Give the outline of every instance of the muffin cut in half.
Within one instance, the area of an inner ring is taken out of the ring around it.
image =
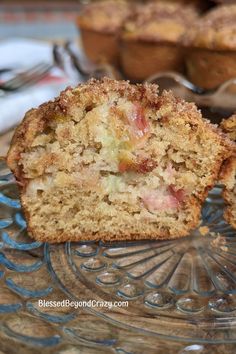
[[[219,178],[219,171],[224,160],[230,157],[233,152],[231,142],[221,135],[216,128],[204,120],[194,104],[188,103],[174,97],[171,92],[164,92],[159,96],[157,85],[132,85],[125,81],[115,81],[105,78],[100,81],[92,80],[73,89],[69,87],[54,101],[43,104],[39,108],[30,110],[15,133],[7,158],[8,164],[18,180],[21,192],[21,200],[27,222],[30,235],[37,240],[52,242],[88,240],[101,240],[168,239],[184,236],[198,224],[201,205],[208,191]]]
[[[236,229],[236,144],[235,146],[235,155],[226,160],[222,168],[221,181],[225,186],[225,189],[223,195],[228,204],[225,211],[224,216],[227,221]],[[231,117],[222,121],[221,126],[222,130],[229,136],[229,138],[236,142],[236,114]]]

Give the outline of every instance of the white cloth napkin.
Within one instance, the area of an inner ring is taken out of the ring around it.
[[[0,134],[8,130],[19,123],[23,117],[26,111],[33,107],[36,107],[42,103],[55,97],[67,86],[73,84],[58,68],[53,68],[47,80],[43,80],[39,83],[25,90],[5,95],[4,97],[0,97]],[[16,38],[17,39],[11,39],[0,42],[0,68],[6,68],[27,69],[40,62],[53,63],[52,52],[52,45],[46,42],[36,40]]]

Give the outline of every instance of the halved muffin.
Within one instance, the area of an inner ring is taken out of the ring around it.
[[[80,31],[82,42],[85,52],[89,59],[96,63],[103,62],[107,62],[116,65],[119,63],[119,34],[125,20],[129,15],[131,10],[131,6],[126,0],[103,0],[88,4],[84,7],[77,19],[77,23]]]
[[[231,142],[222,136],[213,125],[204,120],[194,104],[188,103],[174,97],[171,92],[164,92],[159,96],[157,85],[132,85],[125,81],[114,81],[106,78],[100,81],[92,80],[73,89],[69,87],[54,101],[43,104],[39,108],[30,110],[15,133],[7,158],[8,164],[19,182],[22,205],[24,209],[30,235],[37,240],[52,242],[88,240],[101,240],[169,239],[187,235],[198,223],[202,203],[208,191],[218,179],[222,163],[232,155],[233,151]]]
[[[236,228],[236,145],[235,148],[235,155],[233,156],[224,163],[222,170],[221,182],[226,186],[223,195],[228,204],[224,214],[225,219]],[[231,117],[222,121],[221,126],[222,130],[236,143],[236,114]]]
[[[185,6],[181,4],[168,2],[153,2],[137,6],[134,12],[132,18],[125,22],[124,29],[121,38],[121,61],[124,72],[126,76],[134,81],[141,81],[147,79],[149,76],[159,72],[173,70],[182,71],[184,67],[184,51],[181,43],[181,39],[186,30],[191,26],[197,17],[197,12],[193,7]]]

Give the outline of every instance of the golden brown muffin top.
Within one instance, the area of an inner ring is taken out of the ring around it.
[[[123,35],[124,39],[135,39],[158,42],[161,41],[175,43],[179,41],[186,29],[197,17],[197,13],[193,7],[185,6],[177,3],[155,2],[154,1],[147,4],[141,5],[136,7],[136,10],[132,18],[125,25],[125,29]]]
[[[225,5],[219,6],[205,14],[186,35],[184,39],[184,43],[191,46],[203,48],[223,50],[236,50],[236,4],[231,5]]]
[[[130,13],[130,5],[126,1],[122,0],[105,0],[97,2],[86,5],[81,13],[78,17],[77,22],[79,27],[90,30],[94,30],[99,32],[110,33],[114,33],[120,29],[123,23]]]

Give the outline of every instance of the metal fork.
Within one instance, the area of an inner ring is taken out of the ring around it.
[[[235,93],[230,91],[230,87],[236,85],[236,77],[228,80],[216,87],[211,89],[205,89],[197,86],[185,78],[182,74],[174,72],[164,72],[153,75],[146,79],[146,82],[151,83],[158,83],[161,88],[160,79],[165,79],[169,80],[168,85],[165,89],[172,89],[175,93],[173,83],[178,85],[178,87],[186,89],[186,95],[182,90],[180,95],[190,102],[195,102],[198,106],[211,107],[211,109],[216,106],[218,110],[221,109],[232,112],[236,109]]]
[[[32,85],[33,84],[39,81],[46,76],[46,75],[50,70],[53,66],[50,64],[42,62],[38,64],[25,71],[18,74],[13,78],[5,82],[0,84],[0,96],[5,94],[7,93],[14,92]]]
[[[67,76],[73,75],[73,69],[77,71],[77,72],[84,81],[92,77],[97,78],[101,78],[105,76],[115,79],[121,79],[122,77],[121,73],[111,65],[107,63],[99,64],[97,65],[91,62],[86,56],[81,46],[78,47],[74,45],[74,43],[70,41],[66,41],[63,45],[59,45],[55,44],[53,48],[53,54],[54,60],[56,65],[60,67],[63,71],[67,72]],[[69,62],[66,62],[66,59],[70,58]]]

